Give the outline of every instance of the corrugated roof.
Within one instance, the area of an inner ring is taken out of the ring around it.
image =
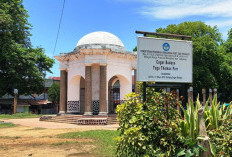
[[[51,87],[51,86],[53,83],[53,79],[45,79],[45,87]]]
[[[53,102],[46,100],[18,100],[18,101],[17,105],[20,106],[24,106],[39,105],[46,105]],[[1,104],[6,105],[12,105],[14,104],[14,100],[12,99],[7,99],[9,100],[4,99],[0,99],[0,106]]]
[[[53,80],[59,80],[60,82],[60,77],[53,77]]]

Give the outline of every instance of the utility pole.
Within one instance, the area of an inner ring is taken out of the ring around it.
[[[14,114],[18,113],[17,112],[17,105],[18,93],[18,89],[14,89]]]

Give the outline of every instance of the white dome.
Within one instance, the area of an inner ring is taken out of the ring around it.
[[[107,44],[118,45],[124,47],[124,46],[120,39],[116,36],[110,33],[101,31],[96,31],[98,32],[93,32],[88,34],[83,37],[78,41],[77,46],[88,44]]]
[[[76,46],[75,50],[77,50],[87,48],[93,49],[102,48],[108,48],[113,50],[114,51],[122,52],[126,52],[126,50],[121,40],[116,36],[110,33],[101,31],[96,31],[98,32],[93,32],[86,35],[79,40]]]

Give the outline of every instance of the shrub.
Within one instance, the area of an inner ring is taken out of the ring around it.
[[[209,136],[215,148],[216,153],[214,154],[218,154],[215,156],[231,157],[232,155],[232,119],[228,120],[225,120],[222,126],[221,126],[217,129],[213,130],[209,130],[208,133]]]
[[[123,157],[125,156],[129,157],[152,156],[181,156],[185,155],[189,156],[198,155],[200,148],[197,143],[197,140],[183,137],[179,130],[179,124],[178,122],[181,117],[178,113],[175,108],[178,103],[180,103],[176,98],[174,94],[164,92],[160,93],[157,93],[152,90],[147,90],[147,100],[145,103],[141,103],[139,98],[137,94],[132,93],[127,95],[126,102],[122,104],[117,107],[118,118],[120,127],[120,135],[117,139],[117,156]]]

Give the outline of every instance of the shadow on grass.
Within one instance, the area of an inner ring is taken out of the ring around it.
[[[66,133],[58,135],[59,138],[63,138],[80,139],[86,138],[88,139],[92,139],[94,140],[93,145],[97,146],[96,147],[94,154],[95,152],[95,154],[103,157],[104,156],[110,157],[115,156],[116,146],[116,141],[114,140],[119,134],[119,132],[118,131],[108,130],[95,130],[91,131],[77,132]]]
[[[6,136],[0,136],[0,139],[20,139],[22,137],[18,136],[12,136],[14,137]]]
[[[30,129],[26,129],[25,131],[38,130],[45,130],[47,128],[38,127],[37,127]]]
[[[55,146],[65,145],[74,144],[78,144],[78,142],[76,141],[66,141],[62,142],[53,143],[50,145]]]

